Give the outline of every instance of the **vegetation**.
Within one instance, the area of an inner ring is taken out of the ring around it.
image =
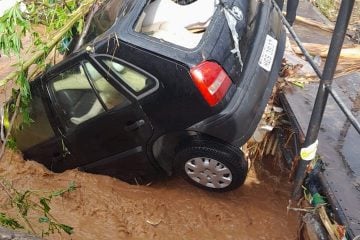
[[[24,229],[33,234],[37,235],[41,235],[41,237],[47,236],[56,232],[59,233],[64,232],[70,235],[73,233],[73,228],[68,225],[60,223],[51,215],[51,202],[54,198],[63,196],[66,193],[73,192],[76,188],[75,182],[70,182],[67,188],[48,193],[44,193],[40,191],[32,190],[28,190],[20,191],[14,188],[11,183],[3,179],[0,182],[0,186],[8,198],[8,212],[13,209],[16,213],[15,218],[6,213],[0,212],[0,224],[3,226],[14,229]],[[39,223],[44,226],[41,230],[41,233],[35,230],[34,223],[35,219]]]
[[[5,12],[0,18],[0,52],[9,55],[14,55],[18,57],[17,70],[0,80],[0,87],[4,87],[10,82],[16,83],[17,87],[13,89],[13,99],[17,99],[12,104],[6,107],[6,114],[5,125],[8,133],[4,142],[6,143],[9,138],[16,117],[19,113],[22,124],[29,124],[31,121],[29,114],[28,108],[31,97],[29,82],[35,76],[46,68],[46,59],[52,51],[55,55],[57,49],[64,51],[68,46],[69,40],[74,33],[82,31],[84,18],[96,0],[83,0],[80,5],[77,0],[28,0],[24,2],[17,3]],[[22,49],[24,36],[31,36],[31,43],[27,50]],[[50,41],[43,41],[42,35],[38,29],[43,29],[52,36]],[[20,55],[25,53],[31,53],[31,58],[26,60],[22,59]],[[0,159],[4,152],[4,143],[0,153]]]
[[[337,9],[338,3],[337,5],[336,0],[312,0],[314,4],[326,17],[332,21],[336,21],[335,20],[337,13]]]
[[[324,15],[331,21],[335,22],[336,20],[341,1],[339,0],[311,0],[311,1],[322,13]],[[353,9],[352,16],[350,21],[350,25],[352,25],[352,31],[356,31],[360,32],[360,0],[355,0],[354,8]]]
[[[74,33],[81,33],[83,26],[84,18],[96,0],[24,0],[14,3],[0,18],[0,53],[6,55],[17,58],[16,70],[0,80],[0,88],[12,87],[12,101],[4,107],[4,125],[7,130],[7,134],[0,150],[0,160],[5,152],[5,145],[14,148],[15,144],[10,135],[14,122],[20,120],[21,124],[31,124],[28,108],[31,97],[29,82],[49,65],[47,59],[51,56],[55,56],[57,51],[63,52],[67,50],[70,40]],[[73,233],[73,228],[56,220],[51,214],[51,204],[52,200],[76,189],[75,183],[71,182],[67,188],[51,192],[45,192],[34,190],[16,190],[9,180],[0,179],[0,188],[7,197],[8,203],[5,207],[8,211],[0,213],[0,225],[13,229],[22,229],[36,235],[47,236],[51,234],[64,232],[68,234]],[[26,49],[24,49],[24,39],[30,39],[30,44],[26,44]],[[29,59],[23,59],[24,55],[30,56]],[[46,34],[51,37],[46,38]],[[42,227],[38,227],[39,223]]]

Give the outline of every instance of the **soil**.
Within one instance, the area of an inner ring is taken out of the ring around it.
[[[63,233],[60,238],[59,234],[51,235],[48,239],[175,239],[297,239],[298,220],[296,214],[292,212],[287,213],[286,208],[288,203],[290,187],[285,178],[260,174],[251,169],[245,185],[234,191],[220,194],[208,192],[196,188],[179,178],[173,178],[147,186],[140,186],[130,185],[110,177],[90,174],[72,170],[59,174],[52,173],[36,162],[23,160],[18,153],[8,152],[0,163],[0,176],[12,182],[13,186],[18,190],[34,189],[44,191],[55,190],[66,187],[70,181],[74,181],[78,187],[74,192],[67,193],[51,202],[51,213],[60,222],[74,227],[74,235],[68,236]],[[6,212],[7,197],[3,191],[0,194],[0,212]],[[36,230],[41,226],[34,220]]]

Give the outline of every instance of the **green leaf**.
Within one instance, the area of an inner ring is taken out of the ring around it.
[[[70,235],[73,233],[73,227],[63,224],[58,224],[59,229],[60,228],[65,232]]]
[[[50,219],[48,217],[44,216],[43,216],[39,218],[39,223],[49,223],[50,221]]]
[[[9,149],[16,150],[17,148],[17,146],[15,138],[14,138],[10,136],[7,141],[6,144],[6,145]]]
[[[18,221],[8,216],[4,213],[0,213],[0,224],[6,227],[9,227],[13,229],[23,229],[24,227],[19,224]]]
[[[77,187],[75,182],[73,181],[71,181],[66,189],[62,189],[55,191],[50,195],[55,197],[59,196],[62,196],[64,193],[69,192],[75,191]]]
[[[312,197],[311,204],[313,204],[316,208],[316,206],[326,204],[325,198],[318,193],[315,193]]]
[[[50,199],[43,197],[41,197],[39,202],[41,202],[39,203],[43,206],[44,210],[45,213],[49,213],[50,209],[51,209],[49,205],[50,201]]]

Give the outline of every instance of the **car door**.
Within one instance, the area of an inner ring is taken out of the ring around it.
[[[54,111],[61,127],[59,129],[66,145],[77,161],[71,162],[63,162],[64,168],[78,167],[82,166],[86,170],[93,172],[111,175],[117,175],[119,171],[125,172],[129,170],[136,172],[152,171],[152,166],[148,161],[146,155],[146,145],[152,134],[153,130],[149,120],[134,97],[108,75],[107,71],[94,60],[88,56],[74,61],[75,63],[61,71],[47,81],[47,87]],[[145,74],[141,73],[144,78],[149,78]]]
[[[25,159],[30,159],[35,160],[41,163],[54,172],[59,170],[53,167],[53,163],[61,159],[69,159],[70,156],[67,153],[66,147],[62,144],[62,140],[60,136],[56,135],[52,127],[50,119],[48,117],[48,112],[46,102],[42,97],[42,91],[40,78],[39,78],[30,83],[31,91],[31,100],[29,103],[29,114],[32,121],[28,124],[21,125],[21,129],[13,128],[12,136],[14,137],[18,149],[22,151]]]

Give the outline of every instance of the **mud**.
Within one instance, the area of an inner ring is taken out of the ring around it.
[[[51,213],[60,222],[74,227],[74,234],[69,237],[65,234],[49,236],[49,239],[297,239],[298,222],[296,215],[292,213],[287,214],[286,209],[289,196],[289,186],[277,177],[275,182],[272,178],[259,179],[252,169],[244,186],[232,192],[220,194],[210,193],[193,187],[180,178],[174,178],[155,183],[150,186],[134,186],[106,176],[94,175],[73,170],[58,174],[52,173],[36,162],[30,161],[25,161],[17,154],[9,152],[0,163],[0,176],[12,181],[15,188],[19,190],[34,189],[47,191],[66,187],[71,180],[76,182],[78,189],[65,195],[51,203]],[[3,206],[7,199],[3,190],[0,194],[0,211],[4,211]]]

